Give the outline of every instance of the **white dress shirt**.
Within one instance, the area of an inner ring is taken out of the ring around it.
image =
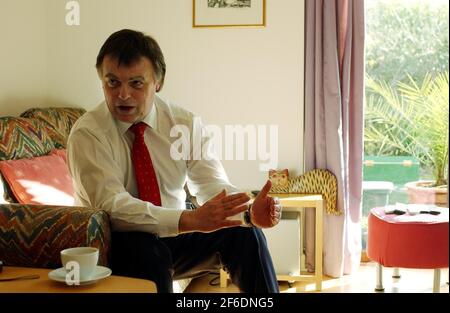
[[[145,131],[145,142],[149,151],[156,174],[161,196],[162,206],[157,206],[139,199],[131,155],[131,151],[134,135],[129,128],[132,124],[121,122],[113,118],[105,102],[83,115],[72,128],[67,144],[68,162],[74,185],[76,204],[104,210],[110,214],[113,231],[142,231],[154,233],[161,237],[174,236],[179,233],[178,227],[180,216],[185,208],[186,195],[184,188],[186,181],[190,192],[201,205],[224,189],[229,193],[238,191],[229,181],[221,163],[218,159],[206,160],[194,160],[192,143],[190,147],[190,160],[174,160],[170,154],[170,145],[180,137],[170,137],[170,131],[174,125],[185,125],[192,135],[202,131],[203,125],[192,113],[175,105],[167,103],[156,96],[151,111],[142,121],[150,126]],[[204,136],[202,143],[205,149],[211,144],[210,138]],[[242,220],[242,213],[234,217]]]

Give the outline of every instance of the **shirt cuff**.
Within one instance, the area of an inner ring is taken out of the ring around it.
[[[235,215],[231,216],[226,219],[230,220],[237,220],[242,222],[242,226],[245,226],[245,221],[244,212],[240,212],[242,213],[239,213]]]
[[[165,208],[162,210],[160,210],[158,219],[159,223],[159,232],[158,230],[159,237],[170,237],[175,236],[179,234],[179,222],[181,215],[185,210],[183,209],[171,209]]]

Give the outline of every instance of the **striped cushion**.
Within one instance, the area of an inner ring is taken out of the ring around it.
[[[53,143],[47,133],[43,130],[43,126],[39,121],[24,118],[6,117],[0,117],[0,160],[9,160],[27,158],[31,158],[37,156],[47,155],[54,147]]]
[[[45,129],[53,141],[55,148],[65,148],[66,146],[68,136],[73,125],[78,118],[86,112],[83,108],[34,108],[26,111],[21,114],[21,117],[34,118],[43,122]]]
[[[0,204],[0,259],[4,261],[6,265],[32,267],[56,268],[61,266],[60,257],[60,251],[69,247],[86,246],[98,247],[100,251],[99,264],[107,267],[110,248],[110,227],[108,215],[105,211],[94,210],[80,207],[69,207],[38,205]]]

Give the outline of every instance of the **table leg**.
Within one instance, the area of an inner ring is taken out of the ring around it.
[[[228,283],[227,281],[228,279],[228,273],[222,269],[220,269],[220,287],[223,288],[227,287]]]
[[[397,279],[401,278],[400,271],[399,273],[399,268],[397,267],[396,266],[393,270],[392,278],[396,278]]]
[[[316,287],[317,292],[322,290],[323,269],[322,267],[323,259],[323,214],[324,200],[320,200],[322,201],[317,201],[315,211],[316,225],[315,230],[315,265]]]
[[[382,279],[382,269],[383,269],[381,264],[377,263],[376,268],[376,284],[375,291],[384,291],[384,289]]]
[[[439,269],[434,269],[434,276],[433,289],[433,293],[439,293],[440,291],[440,284],[441,270]]]

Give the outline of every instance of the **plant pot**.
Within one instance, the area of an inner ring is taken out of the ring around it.
[[[408,199],[409,203],[424,204],[435,204],[442,207],[448,207],[447,198],[447,186],[443,187],[427,187],[433,183],[433,181],[416,181],[414,182],[410,182],[405,185],[408,195]]]

